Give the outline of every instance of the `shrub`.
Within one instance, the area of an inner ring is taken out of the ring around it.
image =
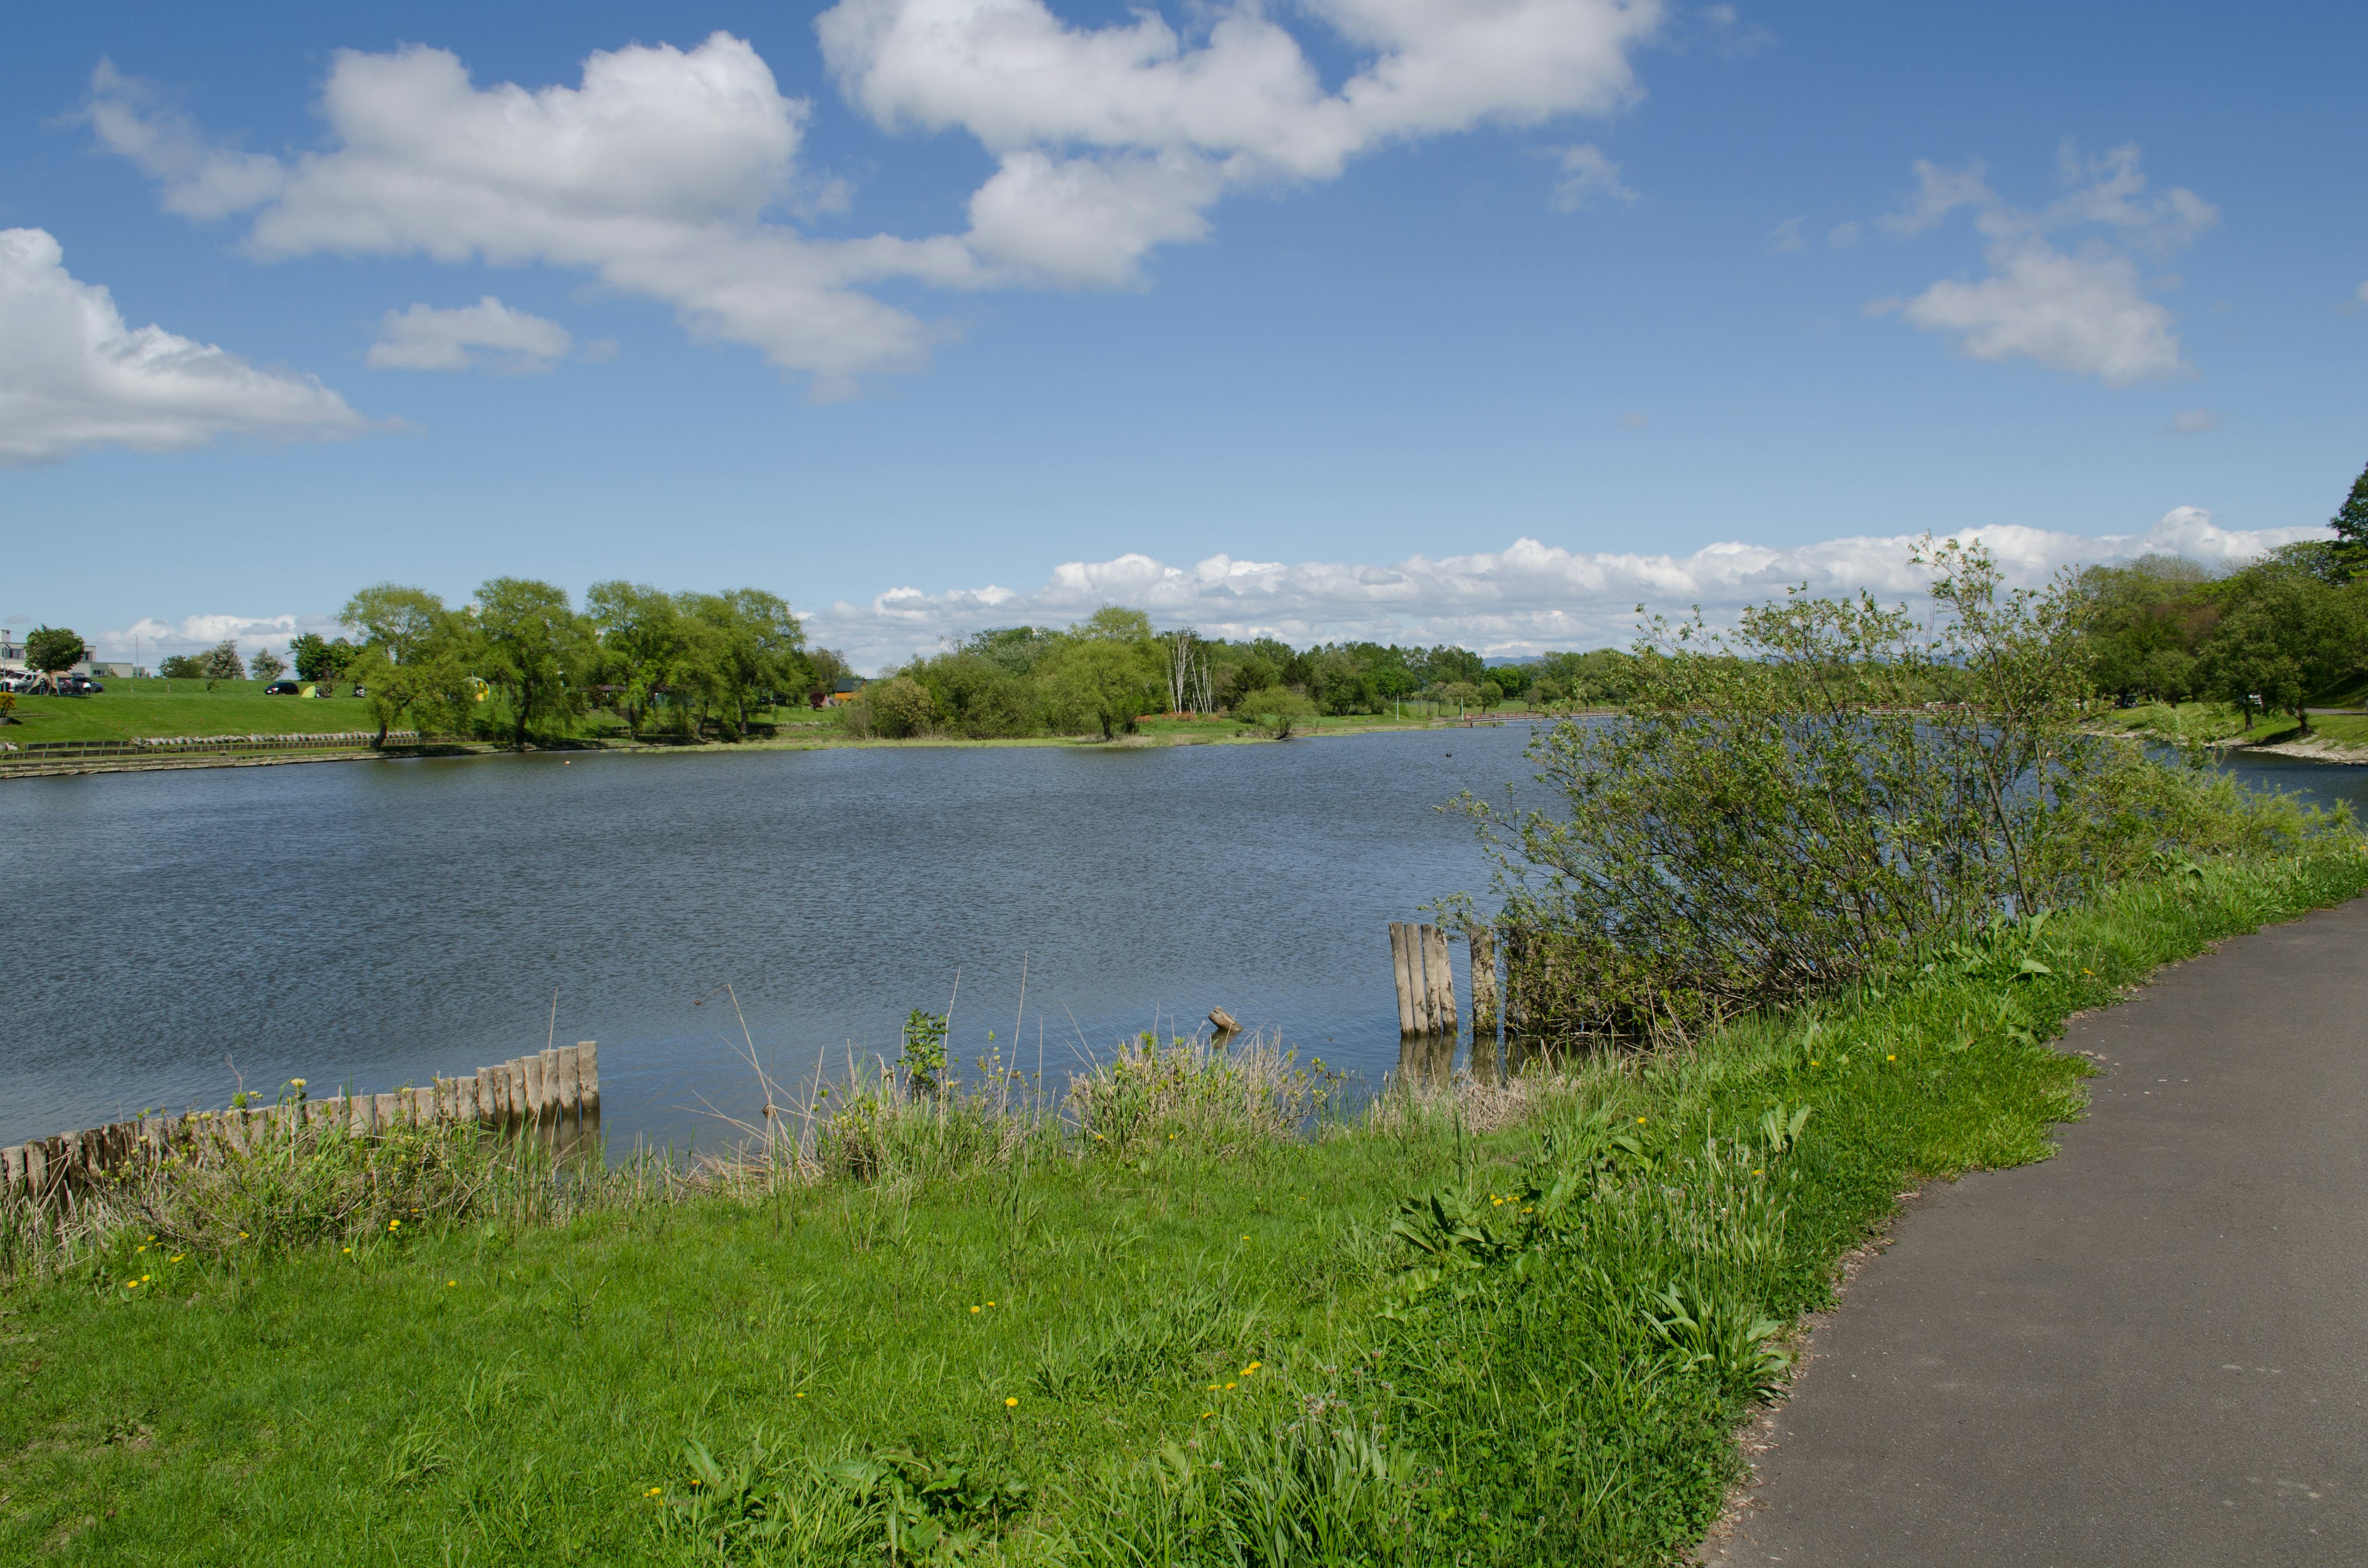
[[[1315,714],[1315,705],[1305,696],[1287,687],[1271,687],[1246,695],[1235,704],[1235,712],[1269,731],[1277,740],[1288,739],[1303,722]]]
[[[916,681],[901,676],[867,687],[860,706],[869,707],[871,725],[879,735],[888,738],[908,738],[925,734],[929,731],[934,707],[928,690]]]
[[[2057,905],[2169,855],[2273,849],[2322,830],[2337,819],[2249,796],[2221,779],[2164,765],[2082,726],[2089,676],[2073,585],[2001,595],[1996,565],[1977,548],[1925,545],[1915,559],[1933,571],[1934,626],[1873,601],[1791,597],[1745,612],[1735,632],[1650,622],[1626,716],[1605,725],[1560,724],[1531,748],[1568,813],[1504,810],[1464,797],[1498,869],[1511,976],[1508,1016],[1520,1027],[1561,1037],[1687,1038],[1730,1014],[1851,982],[1934,936]]]

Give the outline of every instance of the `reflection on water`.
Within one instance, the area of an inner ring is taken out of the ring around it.
[[[609,1140],[714,1141],[723,1113],[753,1122],[761,1102],[747,1049],[783,1084],[894,1050],[907,1011],[951,1007],[958,1061],[993,1050],[1053,1081],[1087,1054],[1144,1029],[1192,1033],[1212,1006],[1370,1081],[1400,1065],[1435,1074],[1453,1048],[1432,1040],[1402,1058],[1387,928],[1442,892],[1482,889],[1486,875],[1466,824],[1436,809],[1464,788],[1492,795],[1528,777],[1525,726],[1242,746],[1154,749],[892,750],[399,762],[9,781],[0,793],[13,932],[0,1051],[0,1143],[113,1121],[146,1108],[222,1107],[240,1086],[269,1092],[290,1078],[382,1091],[541,1049],[548,1039],[599,1040]],[[2248,781],[2368,807],[2368,769],[2257,756],[2231,765]]]

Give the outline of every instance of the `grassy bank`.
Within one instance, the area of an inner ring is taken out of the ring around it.
[[[484,1186],[413,1172],[325,1208],[280,1184],[182,1209],[0,1290],[0,1360],[14,1392],[0,1417],[0,1553],[18,1562],[208,1563],[751,1562],[1195,1562],[1671,1563],[1700,1536],[1735,1473],[1732,1428],[1783,1367],[1783,1323],[1826,1301],[1834,1266],[1915,1179],[2044,1157],[2050,1125],[2078,1111],[2085,1064],[2045,1048],[2064,1019],[2225,936],[2362,892],[2368,858],[2351,849],[2280,863],[2186,869],[2042,923],[1996,932],[1846,996],[1723,1029],[1684,1053],[1579,1064],[1559,1078],[1393,1102],[1311,1142],[1279,1133],[1278,1078],[1168,1052],[1087,1085],[1069,1128],[996,1121],[975,1104],[922,1114],[858,1109],[821,1148],[829,1175],[702,1194],[646,1168],[568,1196],[530,1170]]]
[[[2156,737],[2173,742],[2233,745],[2274,745],[2304,739],[2298,721],[2290,713],[2256,713],[2248,729],[2238,710],[2226,704],[2189,702],[2177,704],[2149,703],[2130,709],[2106,710],[2098,726],[2111,732]],[[2329,747],[2368,753],[2368,715],[2329,713],[2311,717],[2310,738]],[[2347,705],[2356,705],[2356,693],[2339,694]]]
[[[103,693],[83,698],[21,697],[13,713],[18,722],[0,729],[0,739],[17,744],[61,741],[124,741],[141,738],[375,731],[376,720],[367,700],[347,697],[319,699],[262,696],[263,682],[221,682],[210,692],[201,680],[109,679]],[[760,716],[772,733],[742,745],[806,746],[826,744],[1099,745],[1099,737],[1060,736],[985,741],[941,738],[892,743],[855,741],[832,714],[801,709],[769,710]],[[1121,738],[1121,744],[1178,744],[1244,738],[1245,726],[1228,720],[1156,718],[1144,722],[1137,734]],[[1429,728],[1453,719],[1414,713],[1323,718],[1304,721],[1306,733],[1331,733]],[[581,743],[626,743],[624,722],[603,710],[569,723],[562,739]],[[1527,710],[1497,709],[1485,721],[1535,718]]]

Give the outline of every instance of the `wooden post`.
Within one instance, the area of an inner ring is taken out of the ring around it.
[[[1472,1042],[1470,1070],[1474,1080],[1493,1085],[1497,1082],[1498,993],[1493,927],[1477,923],[1467,929],[1472,994]]]
[[[347,1102],[349,1114],[348,1126],[351,1134],[358,1137],[370,1135],[376,1130],[375,1101],[372,1096],[359,1094],[350,1094]]]
[[[36,1141],[21,1146],[26,1170],[26,1185],[28,1197],[37,1203],[46,1199],[50,1185],[48,1151],[45,1143]]]
[[[574,1123],[580,1116],[581,1094],[580,1064],[577,1047],[557,1048],[557,1113],[563,1121]]]
[[[474,1118],[480,1125],[496,1125],[495,1079],[496,1068],[481,1067],[471,1082],[472,1085]]]
[[[1402,1038],[1412,1036],[1418,1031],[1417,1003],[1417,972],[1411,960],[1411,927],[1402,923],[1393,923],[1388,926]]]
[[[599,1096],[597,1058],[597,1042],[592,1040],[578,1041],[578,1051],[582,1112],[586,1121],[597,1121],[599,1115]]]
[[[404,1096],[398,1093],[381,1093],[374,1096],[375,1112],[374,1117],[377,1131],[382,1133],[393,1131],[401,1124],[404,1115]]]
[[[432,1080],[433,1108],[433,1119],[440,1123],[454,1119],[456,1101],[454,1081],[438,1074]]]
[[[542,1122],[548,1087],[546,1064],[541,1053],[526,1055],[521,1060],[524,1069],[526,1085],[525,1102],[522,1108],[522,1119],[527,1124],[538,1126]]]
[[[424,1128],[433,1124],[436,1119],[437,1106],[437,1093],[433,1085],[415,1087],[409,1091],[409,1114],[415,1126]]]
[[[0,1195],[13,1198],[23,1192],[26,1187],[27,1158],[24,1147],[18,1144],[0,1151]]]
[[[557,1049],[552,1046],[540,1052],[538,1058],[542,1064],[543,1086],[539,1109],[539,1119],[545,1124],[555,1123],[560,1114],[559,1093],[559,1068]]]
[[[508,1101],[507,1121],[512,1126],[524,1126],[529,1115],[528,1080],[523,1059],[514,1059],[507,1064]]]
[[[1429,1004],[1428,1032],[1454,1035],[1461,1021],[1455,1000],[1451,957],[1446,934],[1435,926],[1420,926],[1427,998]]]

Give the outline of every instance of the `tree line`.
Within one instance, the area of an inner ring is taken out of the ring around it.
[[[1067,629],[1019,626],[982,631],[885,672],[849,705],[847,721],[858,733],[899,737],[936,733],[984,739],[1095,732],[1107,738],[1135,729],[1140,716],[1163,712],[1230,717],[1266,724],[1285,734],[1308,717],[1387,713],[1411,700],[1467,711],[1523,699],[1549,707],[1622,701],[1634,680],[1634,655],[1611,650],[1552,655],[1530,664],[1490,666],[1477,652],[1452,645],[1409,647],[1364,642],[1329,642],[1301,650],[1269,636],[1233,642],[1184,628],[1156,631],[1144,611],[1109,605]]]
[[[2183,559],[2151,555],[2122,567],[2093,567],[2078,575],[2096,688],[2124,702],[2222,701],[2241,710],[2248,728],[2256,712],[2290,712],[2307,733],[2309,705],[2325,702],[2368,676],[2368,471],[2363,471],[2330,523],[2331,537],[2293,543],[2234,572],[2217,573]]]

